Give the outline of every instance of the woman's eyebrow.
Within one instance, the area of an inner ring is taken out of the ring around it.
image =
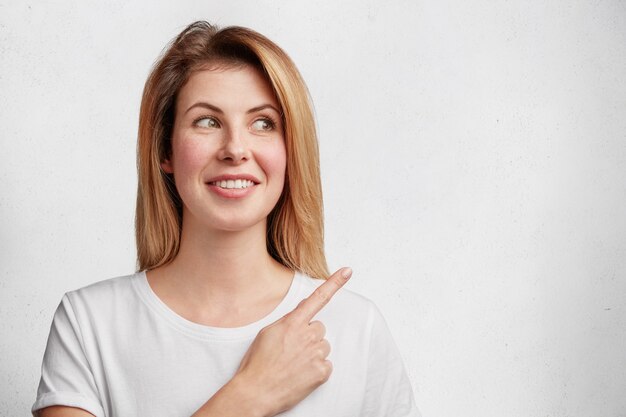
[[[189,112],[192,109],[198,107],[204,108],[215,111],[217,113],[221,114],[225,113],[218,107],[208,103],[204,102],[196,102],[188,108],[185,112],[185,114]]]
[[[268,108],[273,109],[276,113],[281,114],[279,110],[277,108],[270,104],[262,104],[264,105],[257,106],[247,111],[247,114],[254,113]]]
[[[224,112],[223,110],[216,106],[206,102],[196,102],[188,108],[185,112],[185,114],[194,108],[199,107],[208,109],[217,112],[215,113],[223,114]],[[245,113],[249,114],[264,110],[269,108],[273,110],[280,115],[280,111],[274,106],[270,104],[263,104],[250,109]]]

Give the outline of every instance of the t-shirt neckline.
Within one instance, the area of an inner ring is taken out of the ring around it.
[[[304,278],[299,271],[295,272],[289,288],[286,294],[273,311],[257,321],[238,327],[216,327],[204,325],[190,321],[176,313],[157,296],[149,285],[145,271],[139,271],[132,277],[133,286],[142,301],[156,314],[177,330],[191,336],[203,339],[220,340],[228,340],[254,338],[262,328],[272,323],[291,311],[300,300],[296,299]]]

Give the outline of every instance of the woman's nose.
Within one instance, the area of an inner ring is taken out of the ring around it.
[[[250,151],[245,137],[245,133],[238,129],[226,129],[223,143],[218,155],[220,160],[229,161],[236,163],[240,163],[249,159],[250,157]]]

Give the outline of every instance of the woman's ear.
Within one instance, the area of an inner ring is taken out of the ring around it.
[[[161,160],[161,164],[160,164],[163,171],[168,174],[173,174],[173,167],[170,159],[169,158],[162,161]]]

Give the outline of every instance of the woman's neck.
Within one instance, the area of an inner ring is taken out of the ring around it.
[[[183,226],[180,248],[176,258],[169,264],[148,272],[149,282],[159,297],[170,306],[186,303],[190,311],[195,310],[186,314],[228,315],[252,305],[277,304],[285,294],[290,285],[293,272],[273,259],[266,250],[266,223],[263,221],[245,230],[235,232],[217,231],[190,225]],[[212,312],[199,313],[203,306],[211,306]]]
[[[267,251],[266,242],[266,227],[265,222],[261,222],[256,225],[241,231],[234,232],[226,231],[209,231],[195,226],[183,227],[179,252],[172,264],[173,269],[184,273],[188,277],[197,279],[204,283],[210,283],[211,287],[225,291],[240,291],[249,287],[250,283],[276,270],[276,261],[272,259]]]

